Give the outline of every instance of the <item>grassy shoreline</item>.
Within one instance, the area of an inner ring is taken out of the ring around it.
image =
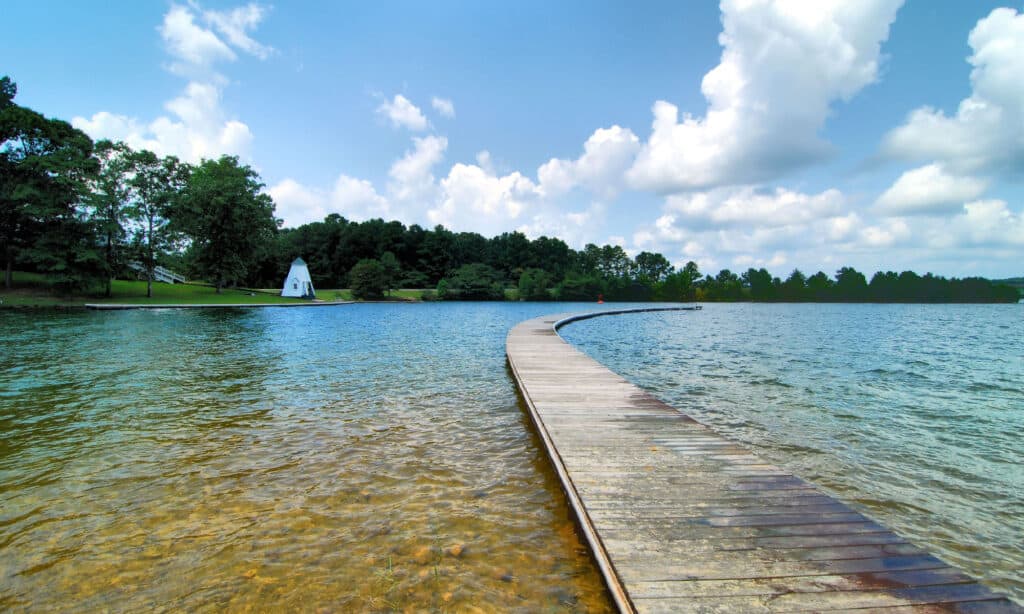
[[[298,305],[311,303],[308,299],[281,297],[278,289],[248,289],[224,288],[219,295],[213,287],[203,284],[170,284],[153,282],[153,297],[146,297],[146,281],[113,280],[111,297],[93,294],[57,295],[43,276],[31,273],[15,272],[12,289],[0,288],[0,308],[47,308],[68,309],[85,308],[87,304],[118,304],[139,306],[188,305],[224,305],[235,304],[258,305]],[[316,292],[318,301],[328,302],[355,301],[349,289],[328,289]],[[420,301],[424,290],[404,289],[392,291],[390,301]]]

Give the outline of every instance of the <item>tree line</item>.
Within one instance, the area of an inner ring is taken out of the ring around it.
[[[255,172],[230,155],[192,165],[171,156],[161,157],[147,150],[134,151],[123,143],[95,142],[65,121],[49,117],[14,102],[17,85],[7,76],[0,79],[0,254],[4,262],[4,287],[11,288],[14,267],[46,274],[58,289],[68,292],[96,290],[99,286],[109,296],[111,279],[128,275],[132,267],[140,268],[149,282],[146,293],[151,296],[154,268],[161,263],[182,267],[209,280],[219,290],[250,275],[251,265],[274,243],[279,223],[273,216],[274,205]]]
[[[631,257],[621,246],[588,244],[581,250],[572,249],[561,239],[543,236],[532,240],[518,231],[487,238],[473,232],[453,232],[439,225],[431,229],[378,218],[356,223],[337,214],[294,228],[282,228],[257,173],[230,155],[194,164],[108,141],[95,142],[63,120],[49,118],[13,102],[18,88],[7,76],[0,80],[0,254],[3,258],[5,285],[10,288],[14,267],[46,274],[63,291],[110,291],[110,280],[141,269],[151,288],[155,266],[162,265],[208,281],[217,287],[278,288],[295,257],[304,258],[317,288],[351,288],[357,298],[380,298],[395,288],[431,289],[425,297],[443,300],[502,300],[512,295],[522,300],[609,301],[743,301],[1013,302],[1019,296],[1015,289],[980,278],[948,279],[927,274],[879,272],[868,282],[862,273],[845,266],[831,278],[821,271],[808,277],[796,269],[783,281],[762,268],[737,274],[727,269],[705,276],[692,261],[677,269],[662,254],[645,251]]]

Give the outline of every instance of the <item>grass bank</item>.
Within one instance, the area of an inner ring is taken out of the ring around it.
[[[12,289],[0,288],[0,307],[83,307],[86,303],[148,305],[191,304],[202,305],[231,304],[283,304],[306,303],[306,299],[286,298],[278,295],[279,289],[267,289],[256,291],[226,288],[219,294],[211,287],[199,284],[177,284],[153,283],[153,297],[146,297],[146,281],[116,280],[112,281],[112,296],[107,297],[91,294],[59,295],[43,275],[15,271]],[[327,289],[317,291],[317,298],[322,301],[355,301],[349,289]],[[424,290],[415,289],[392,290],[390,300],[401,301],[420,301]]]

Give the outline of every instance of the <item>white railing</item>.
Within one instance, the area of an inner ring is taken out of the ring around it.
[[[156,266],[153,271],[153,277],[154,281],[173,284],[176,283],[187,283],[187,278],[171,270],[161,266]],[[144,275],[146,272],[144,265],[138,262],[132,262],[127,265],[133,270]]]

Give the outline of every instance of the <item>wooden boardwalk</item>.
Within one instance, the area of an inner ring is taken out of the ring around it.
[[[514,326],[507,337],[507,355],[519,387],[595,559],[621,612],[840,611],[844,610],[996,612],[1024,612],[1021,607],[798,478],[765,461],[633,385],[564,342],[555,331],[567,319],[550,315]]]

